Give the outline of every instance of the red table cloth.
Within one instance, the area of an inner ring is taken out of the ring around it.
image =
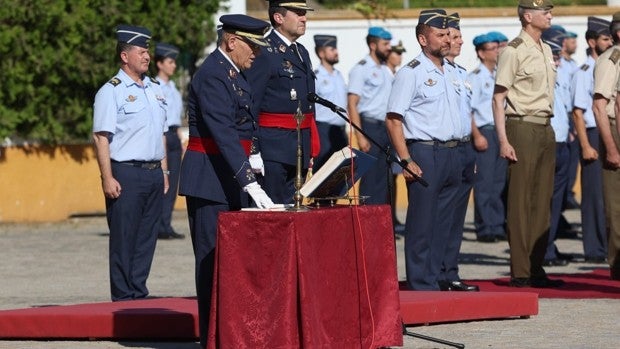
[[[402,346],[403,340],[402,334],[394,239],[390,208],[386,205],[369,205],[313,209],[307,212],[272,212],[240,211],[223,213],[219,216],[213,296],[207,348],[372,348],[388,346]]]

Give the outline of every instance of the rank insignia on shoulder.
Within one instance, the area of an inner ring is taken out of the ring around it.
[[[586,71],[589,69],[589,65],[587,64],[583,64],[580,68],[581,70]]]
[[[614,47],[612,52],[609,58],[614,64],[616,64],[620,58],[620,49],[618,49]]]
[[[522,38],[517,37],[508,43],[508,46],[515,48],[515,49],[524,42]]]
[[[424,83],[425,85],[429,86],[433,86],[438,82],[436,81],[435,81],[430,78],[425,82]]]
[[[414,68],[421,64],[420,63],[417,59],[414,59],[408,63],[407,66],[411,68]]]
[[[138,97],[131,95],[129,95],[126,99],[127,102],[133,102],[138,99],[136,98]]]
[[[159,85],[160,83],[158,80],[152,77],[149,77],[149,78],[151,82]]]
[[[115,77],[113,78],[107,82],[111,84],[114,86],[120,85],[121,81],[119,78]]]
[[[363,65],[366,64],[366,60],[364,59],[360,60],[358,63],[359,65]]]

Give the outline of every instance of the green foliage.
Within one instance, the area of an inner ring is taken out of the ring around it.
[[[89,140],[92,127],[92,107],[96,91],[117,72],[118,66],[115,53],[116,38],[115,29],[118,24],[128,24],[144,26],[152,31],[154,41],[165,41],[182,48],[184,57],[190,57],[189,61],[194,62],[206,44],[214,40],[214,24],[211,18],[218,8],[219,0],[146,0],[130,1],[108,0],[4,0],[0,11],[0,139],[7,137],[37,140],[46,143],[62,143]]]

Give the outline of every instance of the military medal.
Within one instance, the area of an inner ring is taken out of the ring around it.
[[[133,102],[138,99],[136,98],[138,97],[131,95],[129,95],[126,99],[127,102]]]
[[[297,100],[297,93],[295,89],[294,88],[290,90],[290,99],[293,101]]]
[[[291,62],[287,60],[286,59],[283,63],[282,61],[282,65],[284,69],[284,71],[290,74],[292,74],[294,73],[293,66]]]
[[[282,51],[282,53],[286,52],[287,48],[284,44],[280,44],[279,48],[278,48],[281,53]]]

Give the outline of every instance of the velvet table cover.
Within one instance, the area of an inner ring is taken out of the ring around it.
[[[386,205],[368,205],[364,206],[347,206],[313,209],[307,212],[264,212],[248,211],[226,212],[219,215],[213,295],[207,348],[372,348],[390,346],[402,346],[403,342],[393,232],[390,207]]]

